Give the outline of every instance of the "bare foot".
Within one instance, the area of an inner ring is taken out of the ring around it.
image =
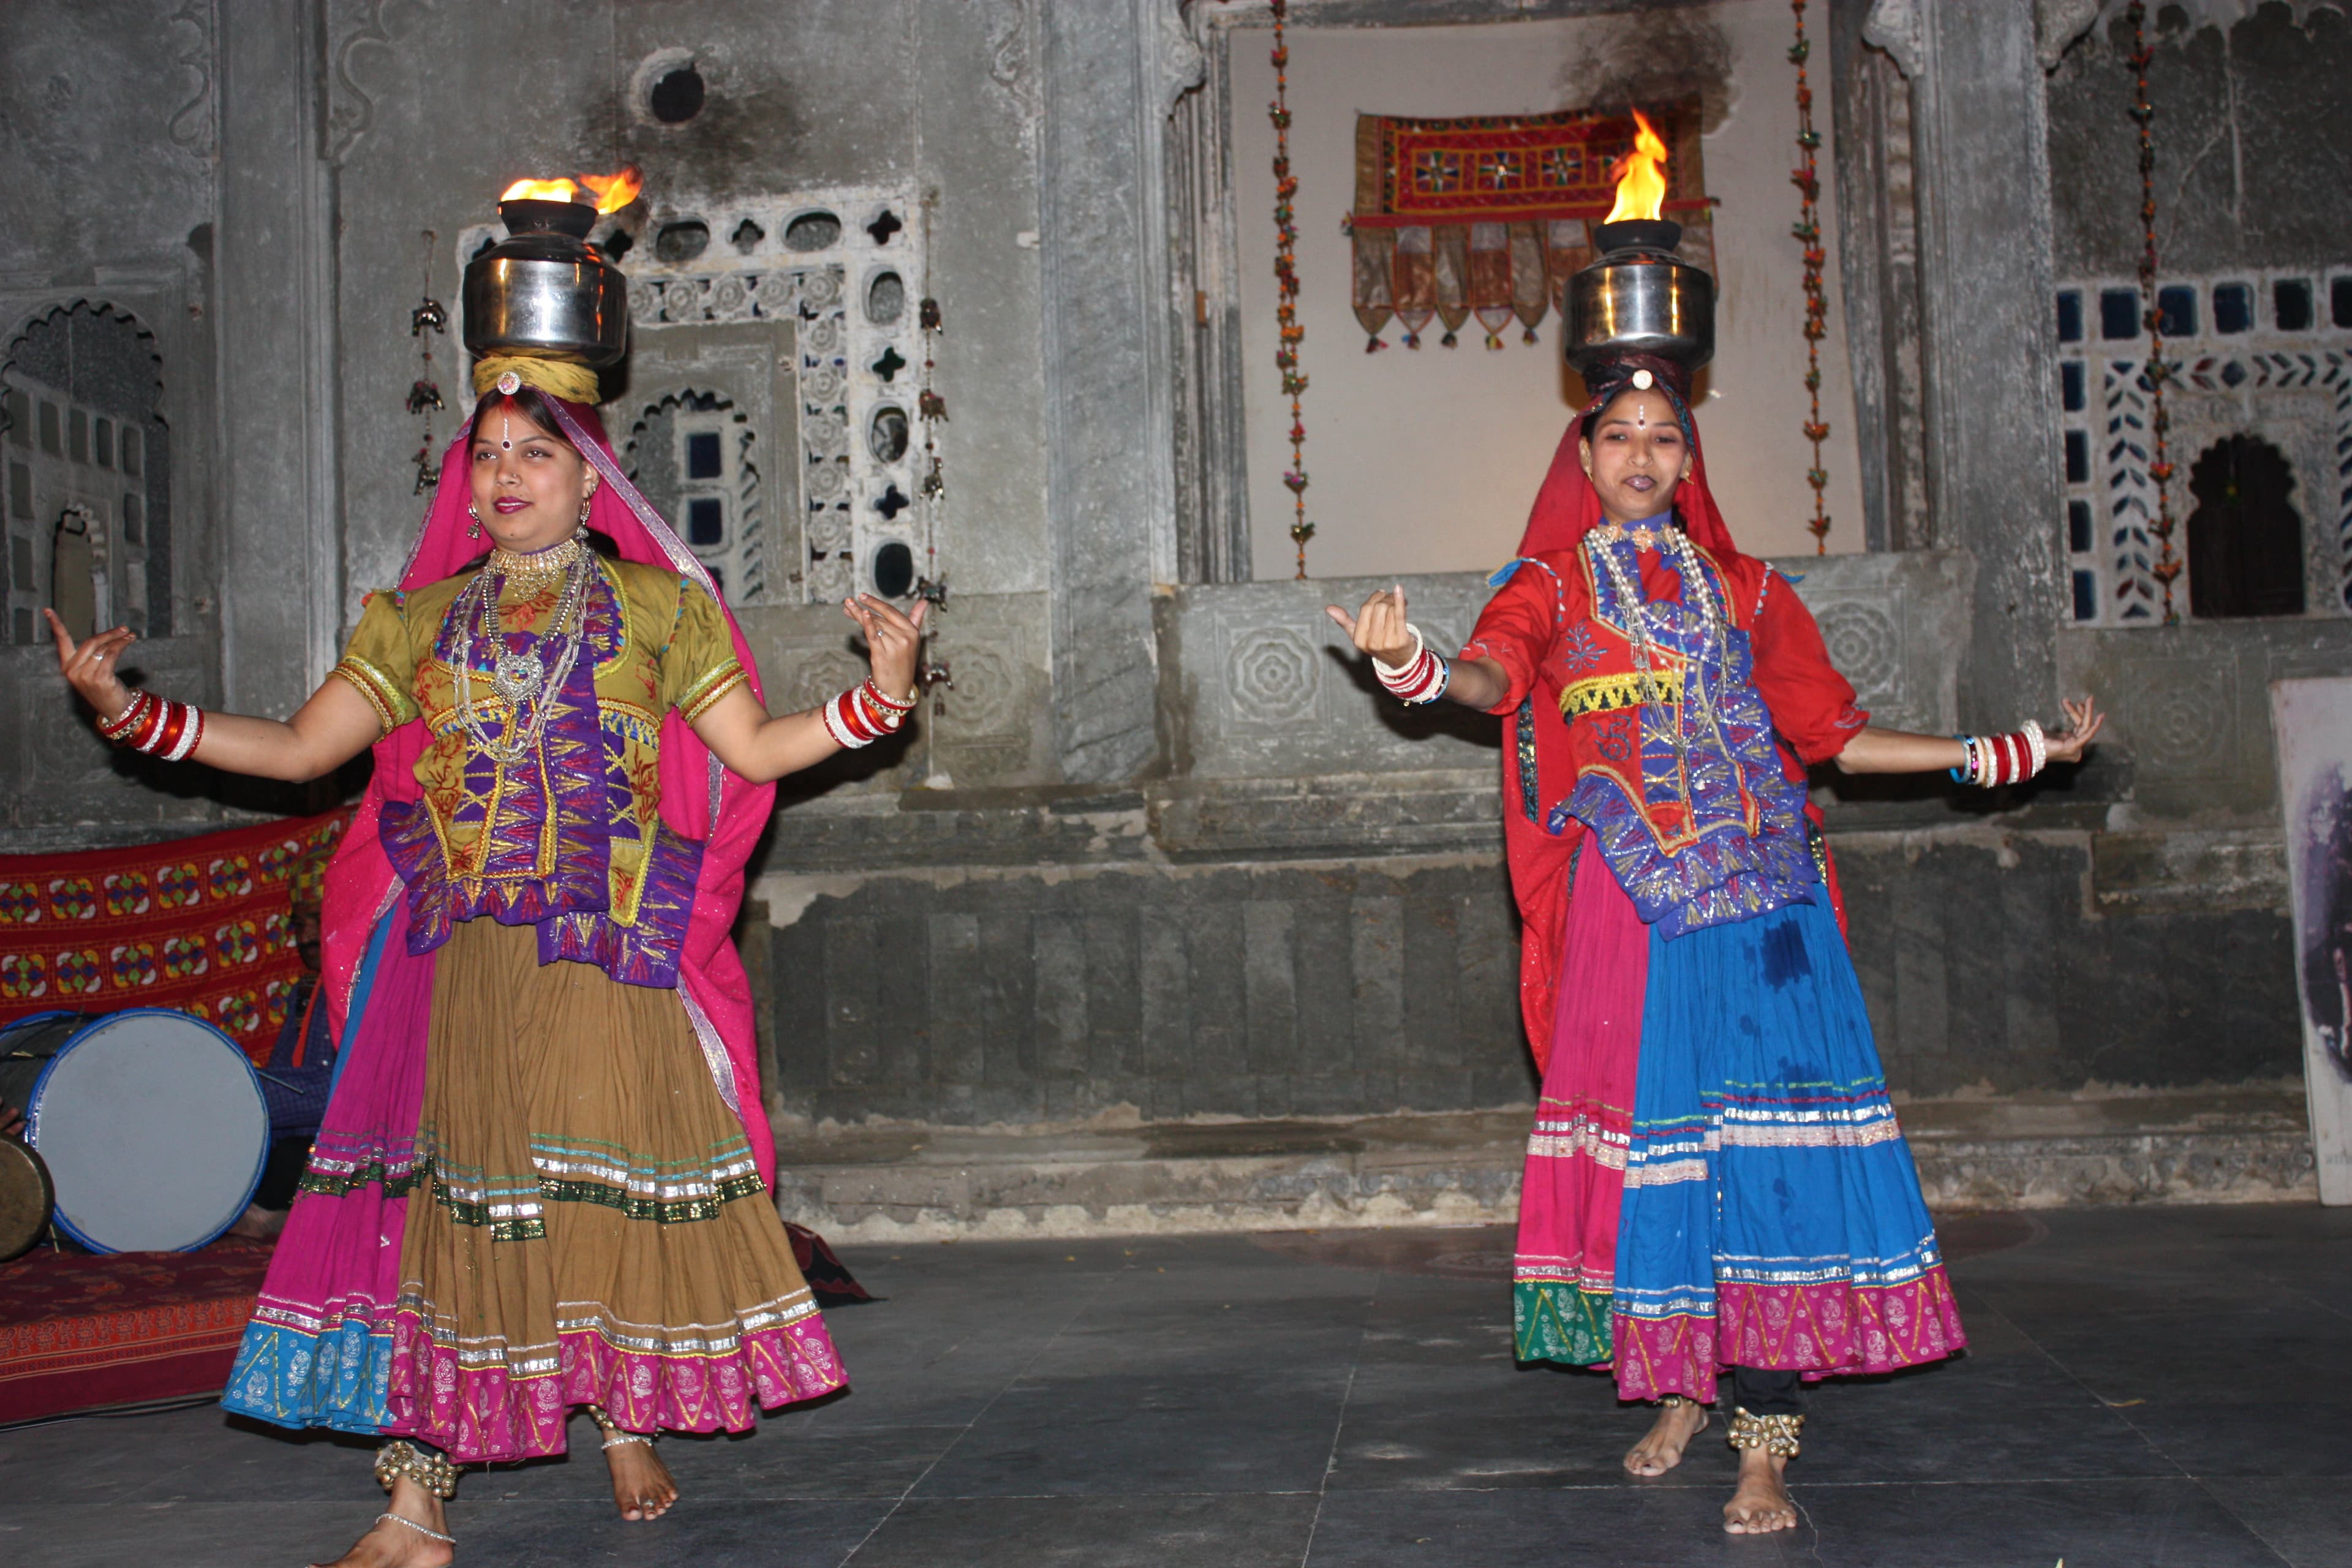
[[[1758,1448],[1741,1452],[1738,1483],[1733,1498],[1724,1508],[1725,1531],[1731,1533],[1767,1533],[1795,1528],[1799,1516],[1782,1479],[1787,1460]]]
[[[351,1549],[328,1568],[444,1568],[453,1561],[454,1546],[401,1523],[381,1519]],[[386,1511],[442,1536],[449,1534],[443,1501],[404,1475],[397,1480]]]
[[[1709,1419],[1706,1406],[1686,1400],[1679,1405],[1661,1405],[1651,1431],[1625,1455],[1623,1465],[1628,1473],[1641,1477],[1661,1476],[1680,1463],[1688,1442],[1706,1427]]]
[[[616,1505],[622,1518],[632,1521],[655,1520],[667,1512],[677,1498],[677,1489],[673,1478],[650,1442],[618,1443],[604,1450],[611,1476]]]

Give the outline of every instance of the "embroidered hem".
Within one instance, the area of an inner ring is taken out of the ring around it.
[[[1515,1357],[1521,1362],[1547,1361],[1581,1366],[1605,1365],[1611,1358],[1612,1292],[1589,1290],[1565,1282],[1521,1279],[1514,1282],[1513,1305]]]
[[[845,1373],[813,1304],[793,1321],[733,1335],[723,1351],[684,1353],[623,1348],[600,1327],[562,1331],[555,1367],[538,1374],[515,1376],[503,1366],[463,1364],[469,1357],[422,1332],[414,1307],[405,1304],[394,1314],[390,1405],[394,1414],[383,1431],[431,1442],[455,1462],[504,1461],[565,1454],[566,1425],[572,1406],[600,1405],[627,1431],[742,1432],[756,1426],[758,1412],[817,1398],[847,1385]]]
[[[1881,1373],[1945,1359],[1967,1343],[1945,1271],[1940,1264],[1900,1286],[1860,1289],[1842,1281],[1811,1285],[1772,1286],[1730,1282],[1717,1286],[1712,1312],[1696,1311],[1653,1319],[1615,1314],[1612,1324],[1620,1398],[1652,1399],[1672,1393],[1700,1399],[1713,1399],[1718,1365],[1801,1371],[1811,1381],[1823,1376]]]

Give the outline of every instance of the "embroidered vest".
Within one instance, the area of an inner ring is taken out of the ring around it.
[[[1695,585],[1681,582],[1678,598],[1644,599],[1638,548],[1630,539],[1592,536],[1579,552],[1562,585],[1565,622],[1544,670],[1568,729],[1576,784],[1551,809],[1546,825],[1554,834],[1580,820],[1642,917],[1666,938],[1812,900],[1820,880],[1810,841],[1801,784],[1787,778],[1764,701],[1754,684],[1749,634],[1740,624],[1743,598],[1717,561],[1693,547],[1721,623],[1711,634]],[[1630,634],[1634,615],[1643,616],[1652,656],[1646,675]],[[1668,552],[1664,567],[1680,582],[1677,556]],[[1620,583],[1633,587],[1634,603],[1626,603]]]

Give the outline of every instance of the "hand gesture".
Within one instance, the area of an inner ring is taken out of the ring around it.
[[[843,601],[845,613],[857,623],[866,639],[873,679],[887,697],[901,700],[916,689],[916,674],[921,641],[920,629],[929,604],[919,600],[910,616],[870,594]]]
[[[2078,763],[2104,724],[2105,715],[2096,711],[2094,699],[2087,696],[2079,702],[2061,700],[2072,727],[2064,733],[2049,735],[2045,741],[2045,753],[2048,763]]]
[[[104,721],[118,718],[130,705],[132,694],[115,671],[117,660],[136,638],[127,627],[120,626],[96,634],[77,644],[53,609],[44,608],[57,647],[60,673]]]
[[[1400,584],[1390,590],[1374,592],[1365,602],[1359,615],[1351,616],[1339,605],[1327,605],[1327,614],[1348,633],[1356,647],[1393,668],[1409,663],[1415,652],[1412,636],[1406,628],[1405,597]]]

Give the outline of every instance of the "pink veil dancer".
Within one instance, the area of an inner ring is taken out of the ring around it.
[[[769,715],[751,654],[711,576],[623,473],[593,410],[599,367],[617,362],[627,340],[626,279],[586,242],[596,215],[586,204],[522,195],[500,203],[509,237],[467,263],[464,296],[478,405],[448,449],[422,533],[395,589],[367,595],[341,659],[289,720],[211,712],[124,684],[114,665],[135,637],[123,626],[77,640],[56,624],[60,670],[117,745],[261,777],[314,779],[372,749],[375,770],[327,878],[323,920],[328,1017],[341,1039],[336,1084],[223,1402],[263,1422],[383,1436],[374,1469],[392,1503],[344,1563],[445,1563],[458,1465],[563,1455],[575,1411],[593,1418],[624,1519],[657,1517],[678,1495],[651,1444],[661,1431],[748,1431],[761,1412],[839,1391],[846,1379],[772,1198],[773,1149],[759,1093],[750,987],[729,935],[778,777],[896,733],[914,709],[922,618],[866,594],[842,604],[866,643],[873,675],[813,710]]]
[[[413,720],[375,743],[373,775],[327,874],[322,911],[322,959],[332,1028],[347,1047],[311,1165],[324,1179],[308,1181],[280,1241],[224,1400],[232,1410],[286,1426],[320,1426],[362,1435],[405,1430],[387,1400],[400,1250],[409,1196],[421,1174],[415,1140],[435,957],[407,953],[404,885],[383,845],[379,824],[385,804],[417,800],[416,762],[426,742],[423,720]],[[662,820],[704,847],[677,990],[719,1094],[740,1121],[764,1186],[774,1182],[774,1146],[758,1089],[756,1040],[748,981],[729,933],[740,904],[745,864],[772,808],[775,788],[730,774],[675,710],[664,720],[660,747]],[[602,478],[587,525],[612,541],[618,556],[688,575],[725,605],[708,572],[620,468],[593,407],[550,397],[566,435]],[[411,591],[447,578],[483,551],[467,534],[467,423],[444,451],[440,480],[399,585]],[[729,612],[726,622],[754,696],[761,694],[751,652]]]

